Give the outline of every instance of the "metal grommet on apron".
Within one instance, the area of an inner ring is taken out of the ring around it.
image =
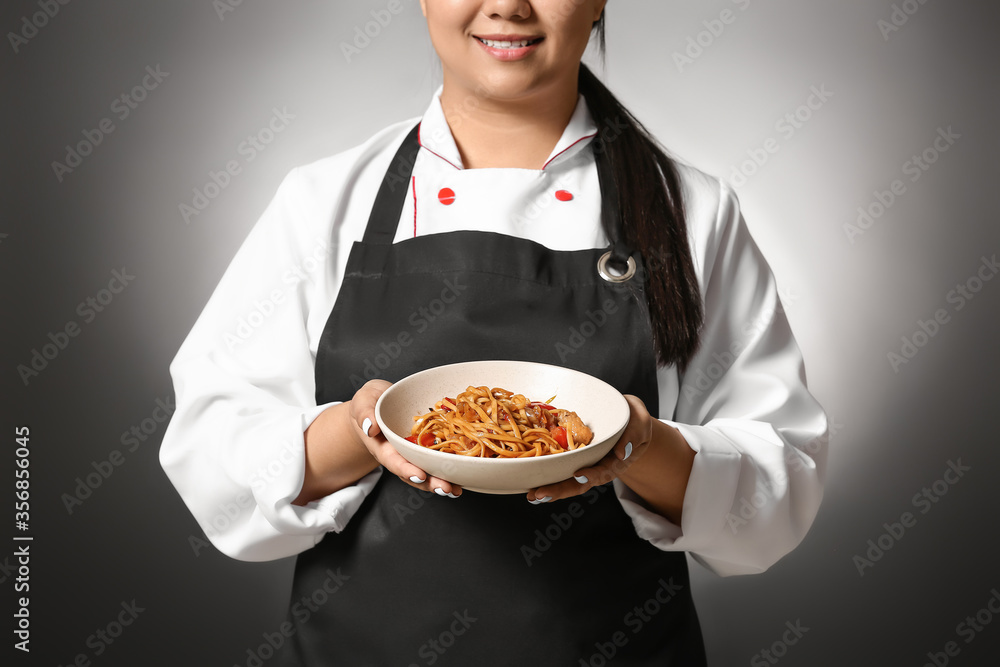
[[[385,472],[341,534],[331,533],[297,558],[288,620],[294,629],[274,664],[314,667],[520,665],[555,667],[591,664],[699,667],[706,661],[684,553],[661,551],[639,537],[609,483],[574,499],[531,506],[522,494],[507,496],[466,492],[456,500],[415,489]],[[512,359],[556,364],[598,376],[621,391],[639,396],[655,418],[658,404],[656,363],[647,308],[640,280],[627,290],[605,281],[594,267],[605,249],[556,252],[528,240],[491,232],[461,231],[417,237],[393,243],[408,185],[419,147],[416,127],[400,146],[377,196],[363,239],[352,247],[338,296],[319,343],[315,370],[317,403],[351,400],[374,364],[388,382],[442,364],[489,359]],[[571,332],[598,311],[605,313],[591,337],[576,341]],[[443,304],[432,320],[412,315],[437,300]],[[378,303],[378,317],[361,316]],[[613,659],[600,652],[613,645]]]
[[[619,273],[614,273],[609,270],[608,265],[612,257],[612,251],[609,250],[600,257],[597,264],[598,272],[602,279],[608,282],[617,284],[629,281],[636,273],[637,268],[636,263],[633,257],[629,256],[626,261],[626,271]]]
[[[637,262],[628,249],[622,237],[620,200],[618,191],[615,186],[613,170],[607,156],[607,151],[599,151],[596,161],[602,198],[601,220],[603,228],[609,237],[610,249],[599,257],[597,264],[597,271],[601,278],[607,282],[620,287],[629,282],[637,273]]]

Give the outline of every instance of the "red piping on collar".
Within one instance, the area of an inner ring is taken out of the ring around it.
[[[421,137],[421,131],[422,123],[418,125],[418,144],[423,148],[424,148],[434,155],[438,157],[446,162],[457,170],[461,170],[461,168],[456,165],[439,154],[425,146],[422,142]]]
[[[597,132],[580,138],[552,157],[543,165],[542,170],[546,169],[549,164],[554,160],[577,144],[587,139],[589,139],[597,135]],[[427,150],[434,155],[443,160],[456,169],[461,171],[461,168],[426,146],[422,143],[421,136],[421,131],[422,123],[418,127],[418,144],[423,148]]]
[[[593,134],[582,137],[568,146],[566,148],[550,158],[543,166],[542,169],[543,170],[554,160],[580,142],[593,137],[597,135],[597,132],[593,133]]]
[[[417,196],[415,182],[415,176],[413,176],[411,181],[412,185],[413,197],[414,217],[413,222],[413,233],[414,239],[417,235]]]

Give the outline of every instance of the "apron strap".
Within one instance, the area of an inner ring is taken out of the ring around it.
[[[418,123],[404,139],[396,153],[383,179],[372,208],[363,239],[364,244],[390,245],[395,237],[406,194],[409,190],[413,166],[420,148]]]
[[[595,157],[602,200],[601,218],[603,227],[611,245],[609,260],[624,274],[632,253],[623,240],[619,193],[619,189],[614,177],[614,172],[606,146],[601,146],[602,150],[596,151]]]

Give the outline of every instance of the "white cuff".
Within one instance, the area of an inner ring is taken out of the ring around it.
[[[380,467],[353,484],[303,506],[292,504],[301,491],[304,478],[304,431],[326,409],[338,403],[333,402],[304,411],[293,432],[285,433],[280,449],[251,464],[250,485],[253,505],[246,523],[240,530],[230,533],[205,530],[215,545],[226,554],[238,559],[251,561],[270,560],[294,555],[314,546],[329,532],[341,532],[356,513],[381,476]]]
[[[809,522],[797,520],[798,513],[790,506],[792,495],[797,496],[803,512],[816,505],[822,494],[822,484],[814,470],[802,465],[799,472],[789,474],[784,452],[789,446],[768,423],[722,419],[711,425],[698,426],[662,420],[678,429],[696,453],[683,502],[681,527],[647,508],[641,499],[617,479],[615,487],[623,508],[632,520],[638,535],[663,551],[688,551],[695,560],[721,576],[763,572],[799,543]],[[745,499],[761,497],[761,506],[753,505],[755,517],[751,523],[739,513]],[[739,441],[734,441],[730,435],[738,435]]]
[[[733,494],[719,493],[720,489],[737,489],[742,455],[721,435],[703,427],[696,427],[667,420],[660,420],[679,430],[691,448],[696,452],[682,508],[682,525],[678,526],[661,515],[649,509],[638,495],[619,480],[615,480],[614,487],[623,508],[632,520],[638,535],[662,550],[696,550],[699,545],[708,545],[720,529],[725,527],[725,518],[733,505]]]

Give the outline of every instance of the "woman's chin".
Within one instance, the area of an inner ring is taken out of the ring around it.
[[[553,91],[552,84],[556,81],[556,77],[546,77],[531,71],[517,71],[510,68],[505,71],[484,72],[482,76],[476,80],[459,82],[445,80],[445,92],[462,91],[457,95],[449,95],[461,105],[470,110],[483,102],[509,103],[513,104],[530,100],[549,94]]]

